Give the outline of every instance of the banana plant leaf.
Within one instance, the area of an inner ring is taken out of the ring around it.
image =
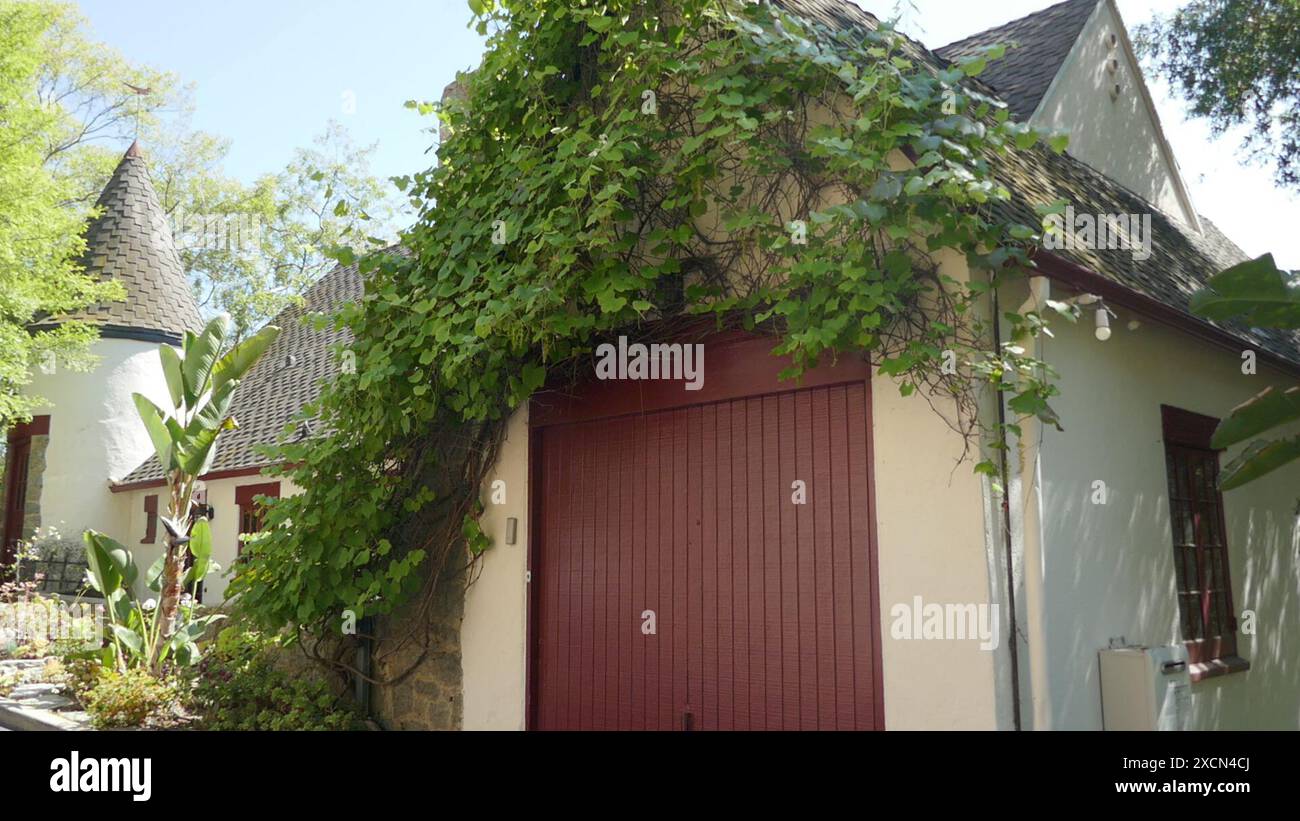
[[[1240,454],[1225,466],[1219,477],[1219,485],[1222,490],[1231,490],[1255,480],[1291,462],[1300,457],[1300,436],[1277,440],[1255,440]]]
[[[1247,440],[1273,428],[1300,420],[1300,387],[1293,387],[1281,392],[1269,387],[1251,399],[1233,409],[1230,415],[1219,424],[1212,437],[1211,444],[1217,449],[1226,448]]]
[[[1288,329],[1300,328],[1300,296],[1295,279],[1288,273],[1278,269],[1271,254],[1265,255],[1233,266],[1211,277],[1206,287],[1195,293],[1190,300],[1190,309],[1197,315],[1214,321],[1239,320],[1252,327]]]

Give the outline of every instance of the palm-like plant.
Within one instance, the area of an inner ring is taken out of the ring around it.
[[[1215,321],[1236,320],[1252,327],[1291,330],[1300,329],[1300,278],[1277,267],[1271,254],[1230,267],[1210,278],[1206,287],[1193,295],[1189,306],[1195,314]],[[1256,437],[1300,420],[1300,386],[1278,391],[1270,387],[1233,410],[1219,425],[1213,435],[1211,444],[1216,448],[1226,448],[1252,440],[1224,469],[1220,477],[1220,488],[1227,490],[1242,486],[1300,457],[1300,434],[1270,439]]]
[[[163,469],[168,489],[168,503],[163,522],[167,538],[157,585],[160,596],[153,629],[145,635],[147,664],[157,669],[176,631],[178,610],[185,585],[183,570],[191,547],[195,548],[197,579],[201,579],[208,563],[210,537],[204,521],[192,545],[188,534],[196,481],[210,468],[219,434],[238,425],[229,412],[233,396],[242,376],[252,367],[278,335],[280,329],[271,325],[227,350],[227,342],[232,323],[229,317],[222,314],[208,323],[201,333],[186,332],[180,352],[170,345],[160,346],[160,357],[172,407],[165,410],[140,393],[132,395]],[[128,555],[121,561],[126,566],[133,566]]]

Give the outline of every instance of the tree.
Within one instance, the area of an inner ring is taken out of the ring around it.
[[[358,256],[391,242],[398,212],[390,193],[392,185],[369,174],[369,160],[377,145],[357,147],[341,124],[331,121],[309,148],[299,148],[281,173],[261,177],[252,186],[224,186],[213,180],[190,179],[191,190],[179,192],[172,213],[182,258],[191,274],[201,307],[208,312],[225,311],[233,316],[237,338],[272,318],[335,264],[332,249],[345,247]],[[186,209],[200,209],[197,222]]]
[[[67,314],[104,300],[123,297],[120,284],[100,282],[81,273],[76,259],[85,247],[81,237],[81,217],[63,206],[71,190],[46,167],[43,146],[57,127],[57,117],[41,103],[37,93],[42,37],[56,19],[50,8],[36,4],[4,3],[0,5],[0,426],[7,427],[44,402],[38,397],[23,395],[35,367],[57,355],[60,367],[85,368],[93,362],[88,349],[96,334],[93,327],[69,321],[51,329],[31,332],[32,322]]]
[[[1276,267],[1271,253],[1231,267],[1215,275],[1191,300],[1191,310],[1200,316],[1216,321],[1240,321],[1252,327],[1300,330],[1300,274],[1283,272]],[[1214,448],[1227,448],[1252,440],[1225,468],[1220,477],[1220,484],[1224,491],[1240,487],[1300,457],[1300,434],[1270,439],[1253,438],[1266,433],[1300,420],[1300,386],[1280,391],[1270,387],[1235,409],[1216,429],[1211,443]]]
[[[222,311],[232,314],[236,339],[265,323],[334,264],[325,253],[335,246],[345,246],[359,255],[394,236],[397,211],[394,187],[369,173],[369,160],[375,146],[357,148],[341,125],[331,122],[310,148],[299,149],[281,172],[266,174],[250,184],[226,176],[220,169],[230,147],[226,139],[191,128],[194,89],[173,74],[134,64],[112,48],[91,39],[85,18],[70,4],[44,4],[52,22],[43,35],[37,98],[49,109],[53,121],[40,142],[48,170],[68,187],[65,203],[84,214],[110,176],[126,143],[138,137],[163,208],[171,220],[181,258],[201,308],[210,316]]]
[[[1159,17],[1137,28],[1136,48],[1191,106],[1190,114],[1208,120],[1216,134],[1242,124],[1250,127],[1242,147],[1257,157],[1270,156],[1276,166],[1276,180],[1279,186],[1300,188],[1300,0],[1193,0],[1169,18]]]

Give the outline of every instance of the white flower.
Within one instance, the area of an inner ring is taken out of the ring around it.
[[[142,606],[144,610],[149,611],[153,611],[157,606],[157,601],[153,598],[149,598],[144,602]]]

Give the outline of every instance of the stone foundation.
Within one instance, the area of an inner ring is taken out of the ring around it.
[[[460,632],[464,609],[464,586],[460,578],[449,578],[442,583],[428,618],[428,651],[415,669],[397,684],[376,686],[372,694],[372,706],[375,718],[387,730],[456,730],[461,728],[463,701]],[[390,616],[379,620],[375,670],[377,679],[397,675],[409,667],[423,649],[418,641],[411,641],[394,651],[392,646],[398,636],[404,635],[413,617],[414,605],[409,605]],[[421,629],[416,637],[424,636]]]

